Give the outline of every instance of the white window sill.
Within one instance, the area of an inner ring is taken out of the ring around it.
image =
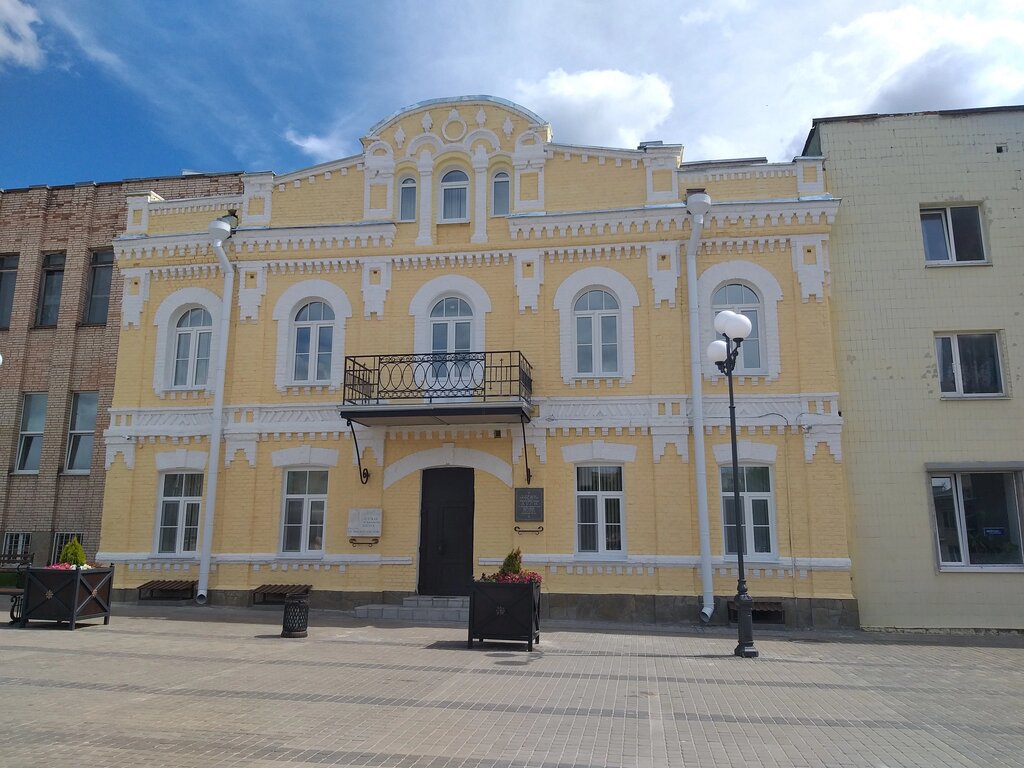
[[[325,558],[323,552],[312,552],[308,553],[294,552],[282,552],[278,554],[278,558],[282,560],[295,561],[321,561]]]
[[[61,476],[73,476],[71,477],[80,476],[88,476],[91,474],[90,470],[67,470],[60,473]]]
[[[985,266],[992,266],[992,262],[988,260],[980,261],[925,261],[926,268],[968,267]]]
[[[1017,564],[997,565],[970,565],[940,564],[939,571],[945,573],[1024,573],[1024,565]]]
[[[940,400],[953,401],[988,400],[1006,400],[1010,399],[1009,395],[1005,393],[976,394],[940,393]]]
[[[744,565],[747,566],[754,564],[761,565],[776,565],[781,562],[780,558],[777,554],[769,553],[762,553],[755,555],[744,554]],[[722,557],[723,562],[727,565],[732,566],[736,566],[739,562],[736,554],[727,554]]]
[[[470,223],[470,218],[464,218],[462,219],[448,219],[440,220],[436,223],[439,225],[454,224],[466,224]]]
[[[610,561],[615,562],[622,562],[628,560],[628,552],[608,552],[604,553],[598,552],[574,553],[573,562],[583,564],[599,564]]]
[[[164,562],[193,562],[197,561],[198,557],[197,553],[163,553],[153,553],[149,559]]]
[[[39,474],[39,470],[38,469],[34,470],[15,470],[11,472],[12,475],[27,476],[33,476]]]

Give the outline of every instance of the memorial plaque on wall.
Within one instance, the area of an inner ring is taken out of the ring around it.
[[[382,524],[382,508],[350,508],[349,513],[348,529],[347,535],[351,537],[380,537]]]
[[[515,522],[543,522],[544,516],[543,488],[515,488]]]

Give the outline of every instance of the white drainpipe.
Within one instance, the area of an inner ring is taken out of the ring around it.
[[[687,244],[686,260],[687,274],[687,300],[688,306],[692,412],[691,421],[694,438],[694,457],[698,512],[703,604],[700,617],[703,622],[709,622],[715,609],[708,506],[708,488],[704,434],[702,355],[699,330],[700,314],[698,299],[696,258],[703,227],[705,215],[711,207],[711,198],[705,192],[688,194],[686,201],[687,210],[691,218],[691,235]]]
[[[214,371],[214,397],[210,440],[206,503],[204,512],[199,577],[196,598],[196,602],[201,605],[206,604],[212,546],[219,465],[220,446],[223,429],[223,413],[226,366],[233,299],[234,269],[223,248],[223,242],[232,236],[232,217],[222,217],[210,223],[209,230],[213,248],[224,276],[222,299],[221,325],[217,340],[217,356]]]

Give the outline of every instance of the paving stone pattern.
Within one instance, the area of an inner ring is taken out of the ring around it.
[[[541,644],[531,655],[522,644],[486,643],[468,650],[463,626],[424,626],[356,620],[341,613],[312,611],[307,639],[281,639],[279,610],[117,606],[110,625],[90,624],[73,632],[47,624],[0,628],[0,693],[5,707],[0,723],[0,766],[52,765],[201,767],[376,766],[383,768],[573,768],[673,766],[872,766],[1024,766],[1024,638],[1019,635],[956,637],[824,633],[759,635],[759,660],[733,658],[734,637],[727,630],[669,632],[561,623],[542,628]]]

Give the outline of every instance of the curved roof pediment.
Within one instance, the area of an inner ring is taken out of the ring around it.
[[[488,95],[465,96],[431,99],[414,104],[399,110],[375,124],[367,133],[364,141],[377,139],[388,128],[420,112],[441,111],[449,109],[462,110],[471,105],[479,104],[481,108],[487,107],[489,111],[494,110],[505,111],[512,117],[517,117],[532,125],[547,126],[547,121],[528,109],[508,100]]]

